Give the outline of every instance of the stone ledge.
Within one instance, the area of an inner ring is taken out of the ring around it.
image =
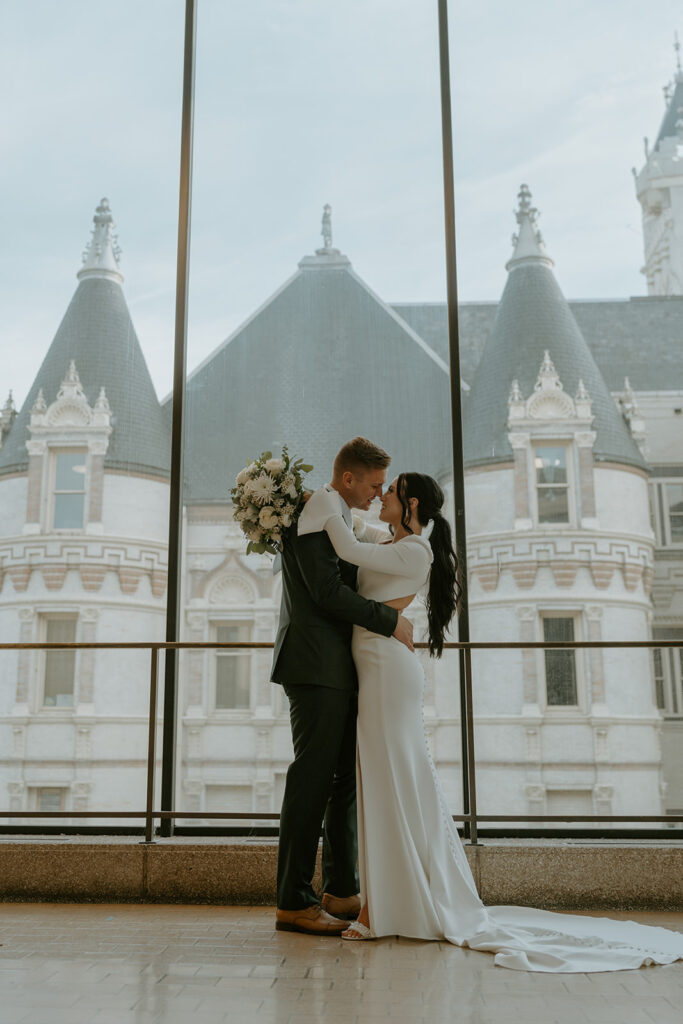
[[[277,843],[269,840],[222,839],[213,837],[160,840],[149,846],[132,837],[11,837],[0,839],[0,901],[134,902],[241,905],[272,905],[275,901]],[[527,905],[553,909],[683,910],[683,845],[679,842],[575,842],[544,840],[490,840],[475,847],[465,847],[481,896],[487,904]]]

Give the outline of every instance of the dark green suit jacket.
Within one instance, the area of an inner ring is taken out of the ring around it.
[[[391,636],[396,628],[399,611],[381,603],[365,599],[356,593],[357,569],[337,556],[327,534],[323,531],[299,537],[296,522],[287,531],[283,539],[282,563],[283,585],[279,624],[275,645],[271,679],[276,683],[293,685],[302,684],[316,685],[340,689],[356,689],[357,679],[350,646],[352,626],[356,624],[381,635]]]

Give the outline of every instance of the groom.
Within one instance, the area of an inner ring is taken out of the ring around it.
[[[294,760],[288,769],[281,813],[278,863],[276,929],[322,935],[338,935],[360,911],[358,892],[355,765],[356,749],[357,679],[351,652],[351,636],[353,623],[387,637],[392,635],[412,649],[412,625],[394,609],[356,594],[357,568],[338,558],[325,531],[310,522],[300,535],[295,522],[285,535],[282,556],[282,598],[271,680],[282,685],[289,701]],[[384,450],[360,436],[344,445],[335,458],[332,482],[317,494],[352,527],[351,508],[367,510],[374,498],[381,496],[390,458]],[[316,896],[312,884],[321,825],[323,829],[322,874],[323,901]]]

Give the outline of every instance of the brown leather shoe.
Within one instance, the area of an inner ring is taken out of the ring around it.
[[[355,895],[343,898],[337,897],[328,893],[324,893],[321,900],[321,907],[328,913],[344,920],[356,920],[360,914],[361,906],[360,895]]]
[[[276,910],[276,930],[288,931],[323,936],[339,936],[343,930],[347,928],[347,922],[333,917],[318,905],[314,905],[298,910]]]

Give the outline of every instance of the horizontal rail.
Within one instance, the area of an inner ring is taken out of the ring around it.
[[[187,819],[280,820],[280,812],[223,812],[195,811],[66,811],[0,811],[0,818],[135,818],[145,818],[149,816],[155,819],[180,818]],[[658,822],[662,823],[683,822],[683,814],[661,815],[535,815],[528,814],[515,815],[490,815],[452,814],[453,820],[467,822],[474,820],[496,822],[531,822],[593,822],[597,823],[616,822]]]
[[[177,649],[273,649],[274,642],[257,641],[253,642],[243,641],[223,642],[201,641],[155,642],[52,642],[0,643],[0,650],[107,649],[154,650]],[[468,650],[486,650],[569,649],[603,649],[676,648],[683,647],[683,636],[679,639],[636,641],[545,641],[511,642],[487,641],[452,642],[444,643],[443,649]],[[413,645],[418,649],[427,649],[429,645],[425,642],[417,642]]]

